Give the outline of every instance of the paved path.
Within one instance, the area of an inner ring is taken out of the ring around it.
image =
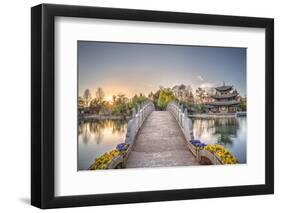
[[[199,164],[191,153],[188,149],[185,143],[185,139],[175,119],[169,111],[153,111],[147,119],[139,131],[132,151],[130,154],[126,167],[129,168],[161,167],[176,166],[180,166],[197,165]]]

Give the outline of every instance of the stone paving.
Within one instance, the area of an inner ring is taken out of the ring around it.
[[[175,119],[169,111],[153,111],[147,119],[139,131],[133,148],[126,165],[127,168],[138,168],[159,167],[182,166],[199,165],[195,158],[192,154],[188,149],[182,132],[177,123]]]

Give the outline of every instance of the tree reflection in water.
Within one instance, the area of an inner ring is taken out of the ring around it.
[[[237,131],[239,128],[239,124],[236,118],[225,118],[223,119],[215,119],[215,131],[214,135],[217,135],[218,137],[218,143],[225,146],[228,145],[232,145],[233,141],[233,139],[237,137]]]
[[[207,143],[216,143],[224,145],[231,145],[233,142],[233,138],[237,138],[237,132],[239,128],[239,123],[236,118],[210,118],[208,119],[193,119],[193,129],[195,138],[203,138],[205,139]]]
[[[205,119],[196,118],[192,119],[193,125],[193,129],[194,139],[198,139],[207,144],[219,144],[223,145],[229,149],[233,153],[235,153],[235,156],[239,158],[238,161],[245,163],[246,161],[246,140],[247,126],[246,117],[237,118],[233,117],[234,118],[211,118]]]
[[[78,129],[78,170],[87,170],[96,158],[109,151],[115,148],[119,143],[123,143],[125,140],[126,131],[127,127],[127,122],[129,121],[123,120],[91,120],[93,121],[80,122]]]
[[[90,141],[90,137],[94,136],[94,141],[98,144],[99,144],[103,141],[104,135],[105,134],[110,134],[110,130],[112,135],[116,135],[121,136],[125,134],[126,133],[127,125],[128,120],[120,120],[118,119],[114,120],[110,120],[106,119],[108,120],[98,120],[88,121],[84,123],[80,123],[78,129],[78,135],[82,137],[82,142],[86,144]]]

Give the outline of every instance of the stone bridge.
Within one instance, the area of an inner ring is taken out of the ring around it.
[[[128,157],[125,164],[127,169],[128,168],[163,167],[176,166],[198,165],[198,162],[187,146],[187,141],[191,139],[192,132],[190,120],[187,116],[187,111],[183,111],[179,106],[174,103],[170,103],[166,111],[154,111],[154,107],[151,103],[146,106],[141,108],[145,109],[133,117],[136,117],[129,122],[126,142],[132,144]]]

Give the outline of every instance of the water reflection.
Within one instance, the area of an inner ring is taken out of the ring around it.
[[[211,144],[215,143],[223,145],[231,151],[238,159],[240,163],[246,163],[246,138],[247,122],[246,117],[241,117],[237,118],[221,118],[199,119],[193,119],[193,126],[194,138],[198,139],[207,144]]]
[[[78,170],[83,170],[87,169],[92,163],[95,159],[104,153],[111,150],[115,148],[117,144],[124,142],[126,132],[127,128],[127,120],[96,120],[94,121],[88,121],[84,123],[80,123],[78,129]]]

